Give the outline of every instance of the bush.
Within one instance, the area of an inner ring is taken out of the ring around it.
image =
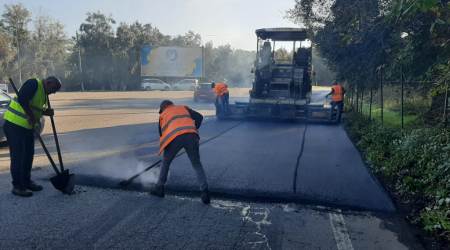
[[[411,214],[415,221],[420,222],[425,230],[443,237],[450,242],[450,133],[449,129],[433,128],[425,128],[404,130],[387,128],[356,113],[349,113],[346,125],[348,131],[376,173],[381,174],[390,185],[391,189],[403,202],[413,205],[418,214]]]

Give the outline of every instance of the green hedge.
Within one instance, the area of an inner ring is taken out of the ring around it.
[[[364,154],[366,159],[377,174],[382,176],[385,181],[390,187],[391,191],[404,203],[411,205],[410,217],[413,221],[421,224],[425,230],[444,238],[448,241],[450,240],[450,130],[439,128],[426,128],[402,130],[395,128],[382,127],[377,121],[371,121],[357,113],[349,113],[346,118],[346,126],[350,135]]]

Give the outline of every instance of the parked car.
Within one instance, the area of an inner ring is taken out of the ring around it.
[[[0,84],[0,91],[2,91],[6,93],[8,93],[8,85],[6,84]]]
[[[141,89],[144,90],[158,90],[167,91],[171,89],[170,85],[163,81],[159,79],[144,79],[141,84]]]
[[[173,84],[172,87],[173,90],[178,90],[189,91],[194,90],[195,86],[196,85],[198,84],[198,80],[196,79],[183,79]]]
[[[7,109],[12,98],[11,96],[4,92],[0,90],[0,141],[5,141],[6,139],[3,129],[4,121],[3,116]],[[40,132],[41,134],[45,125],[45,119],[43,116],[40,120],[39,134]]]
[[[194,93],[194,97],[193,95],[194,101],[195,102],[197,102],[202,100],[212,102],[214,102],[215,98],[215,94],[212,88],[211,87],[212,84],[210,83],[199,83],[195,86]]]

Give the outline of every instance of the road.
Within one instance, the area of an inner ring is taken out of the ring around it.
[[[51,172],[42,156],[42,150],[37,148],[39,168],[33,171],[34,178],[45,184],[45,191],[29,199],[20,199],[10,194],[9,172],[0,173],[0,248],[67,248],[71,249],[92,248],[226,249],[422,249],[415,232],[397,212],[389,196],[370,172],[341,126],[279,122],[217,121],[213,116],[213,104],[192,102],[188,95],[176,95],[174,102],[189,105],[205,114],[205,121],[201,129],[201,155],[213,197],[212,206],[205,206],[199,200],[196,179],[185,154],[181,154],[173,163],[167,187],[169,195],[162,199],[149,196],[146,192],[156,180],[159,167],[155,167],[136,180],[123,191],[117,183],[158,160],[157,107],[160,101],[172,95],[168,92],[161,97],[147,98],[135,97],[74,101],[56,100],[54,106],[64,114],[56,117],[62,124],[61,142],[66,164],[77,176],[78,187],[75,196],[62,196],[46,181]],[[110,112],[134,113],[124,120],[123,115],[109,117]],[[320,90],[313,95],[319,103],[325,90]],[[72,116],[84,120],[73,128]],[[48,144],[52,139],[48,134],[44,136]],[[103,124],[106,115],[112,122]],[[79,128],[85,123],[91,126],[85,129]],[[4,162],[8,157],[2,156]]]

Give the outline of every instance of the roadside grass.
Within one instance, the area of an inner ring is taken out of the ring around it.
[[[422,118],[424,113],[428,110],[429,106],[428,102],[419,102],[421,103],[413,102],[404,104],[404,113],[403,118],[404,128],[417,128],[423,126],[424,122]],[[399,103],[395,102],[386,102],[383,108],[383,125],[390,128],[401,128],[402,119],[401,112],[401,107]],[[362,112],[361,114],[368,118],[370,113],[372,120],[381,123],[381,106],[377,103],[372,104],[372,109],[370,112],[369,103],[364,103],[362,107]]]
[[[409,115],[405,117],[405,129],[399,129],[399,114],[385,108],[385,122],[383,126],[377,118],[369,120],[368,116],[355,112],[346,112],[345,126],[350,136],[360,150],[373,170],[383,181],[397,201],[406,211],[408,219],[413,223],[419,225],[435,239],[445,245],[444,249],[450,249],[450,129],[436,127],[416,126],[420,120],[420,115]]]
[[[395,111],[390,109],[384,108],[383,113],[383,125],[388,127],[395,128],[401,128],[401,112]],[[404,127],[412,127],[416,126],[419,121],[419,115],[410,114],[406,114],[403,116],[404,122]],[[372,112],[371,117],[376,121],[381,123],[381,108],[379,107],[375,107],[377,108],[372,107]],[[369,107],[364,106],[363,109],[363,114],[368,117],[369,115]]]

